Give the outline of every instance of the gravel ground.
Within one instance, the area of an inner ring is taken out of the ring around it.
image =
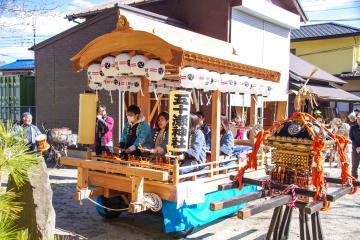
[[[101,240],[114,239],[175,239],[163,232],[162,217],[158,214],[147,212],[134,215],[135,214],[124,213],[118,218],[110,220],[104,219],[97,214],[94,204],[85,199],[80,206],[78,201],[72,199],[72,195],[76,188],[76,170],[72,169],[49,169],[49,173],[54,194],[53,199],[54,206],[56,213],[56,224],[58,236],[65,236],[64,239],[97,239]],[[206,226],[196,229],[194,233],[188,236],[186,239],[205,239],[209,240],[222,239],[230,240],[241,239],[247,240],[254,239],[264,239],[271,219],[272,211],[270,210],[265,212],[258,214],[245,220],[241,220],[235,216],[221,219]],[[329,240],[346,239],[357,239],[360,234],[360,229],[358,226],[360,223],[360,192],[352,196],[348,195],[333,203],[331,209],[326,212],[321,212],[321,217],[322,227],[325,238]],[[291,222],[289,239],[299,239],[298,209],[294,209],[293,217]],[[339,177],[340,169],[326,167],[326,169],[330,176]]]

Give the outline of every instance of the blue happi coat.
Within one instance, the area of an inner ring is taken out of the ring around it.
[[[132,146],[131,145],[132,150],[134,150],[140,146],[147,146],[152,143],[150,142],[152,141],[151,136],[151,130],[147,122],[145,122],[144,117],[137,122],[133,124],[138,124],[136,131],[136,138]],[[131,125],[127,122],[126,121],[124,128],[123,128],[120,142],[120,146],[123,147],[127,145],[128,141],[128,129]]]
[[[220,154],[226,155],[228,156],[232,155],[233,151],[234,143],[234,138],[232,133],[229,129],[229,131],[227,131],[223,134],[222,135],[220,141]]]
[[[195,159],[199,164],[204,163],[206,160],[206,144],[205,137],[203,133],[200,129],[196,129],[194,133],[190,136],[188,149],[186,153],[191,157]]]

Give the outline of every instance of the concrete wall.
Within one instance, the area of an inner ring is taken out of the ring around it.
[[[71,65],[70,58],[73,56],[90,41],[99,36],[112,31],[115,27],[117,17],[115,12],[101,20],[85,27],[77,27],[75,31],[70,34],[64,36],[60,39],[35,51],[36,71],[36,92],[37,122],[38,126],[42,122],[46,122],[48,128],[61,127],[69,127],[76,133],[78,128],[79,100],[79,94],[85,91],[87,84],[87,79],[85,71],[79,73],[73,72]],[[113,96],[114,104],[110,104],[108,92],[102,91],[99,95],[100,102],[107,105],[109,114],[115,117],[115,121],[117,121],[118,98],[117,94]],[[117,139],[118,129],[114,129],[115,139]]]

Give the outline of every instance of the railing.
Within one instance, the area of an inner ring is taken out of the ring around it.
[[[139,161],[132,160],[132,161],[127,160],[123,160],[117,157],[93,157],[94,161],[96,159],[98,160],[111,162],[132,167],[137,167],[157,170],[164,171],[169,173],[169,183],[175,185],[180,182],[187,181],[191,181],[212,179],[217,176],[220,177],[224,177],[236,172],[246,164],[247,154],[243,153],[241,157],[236,158],[232,158],[226,157],[221,156],[218,161],[210,161],[205,163],[188,166],[180,167],[178,161],[174,160],[170,163],[152,163],[146,160],[147,158],[139,157]],[[185,170],[189,169],[194,169],[190,173],[180,174]],[[226,167],[222,165],[227,163]]]

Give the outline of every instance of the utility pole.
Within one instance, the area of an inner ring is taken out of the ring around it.
[[[36,43],[36,19],[37,18],[33,17],[33,26],[32,24],[33,30],[33,45],[37,44]]]

